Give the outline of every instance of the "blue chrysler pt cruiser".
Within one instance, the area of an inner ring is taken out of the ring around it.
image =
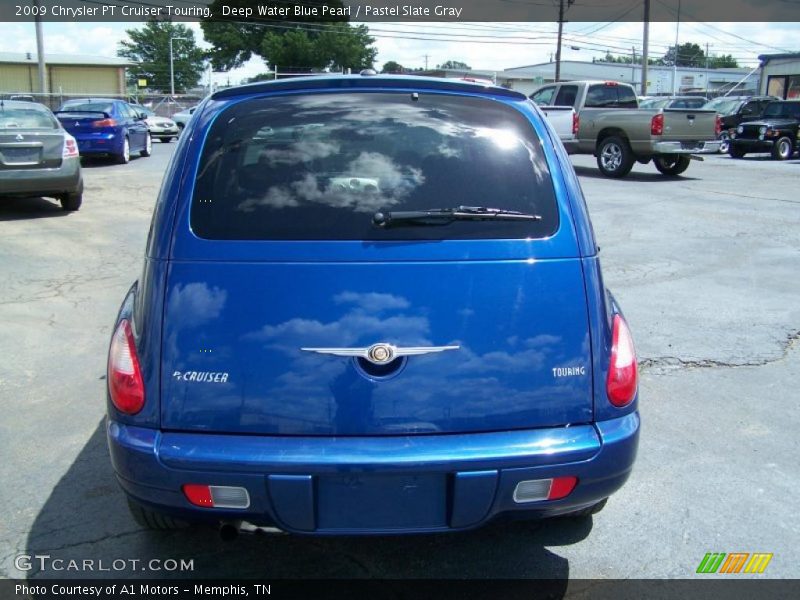
[[[108,437],[114,469],[138,523],[159,530],[200,521],[219,526],[224,537],[262,529],[321,535],[438,532],[474,528],[500,516],[535,518],[587,515],[598,511],[629,476],[635,459],[639,432],[637,365],[631,334],[613,296],[604,288],[597,248],[581,189],[562,145],[537,108],[522,94],[497,87],[422,77],[364,75],[292,79],[228,89],[211,95],[198,107],[171,160],[156,204],[142,273],[125,298],[115,324],[108,359]]]

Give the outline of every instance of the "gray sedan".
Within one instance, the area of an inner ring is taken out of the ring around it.
[[[30,197],[47,196],[57,198],[66,212],[78,210],[82,202],[83,184],[77,142],[61,125],[48,108],[41,104],[25,101],[0,100],[0,195]]]

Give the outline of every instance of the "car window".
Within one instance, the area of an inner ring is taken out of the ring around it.
[[[531,98],[536,104],[543,105],[550,105],[554,95],[556,88],[554,87],[548,87],[539,90],[532,95]]]
[[[741,100],[722,97],[711,100],[702,107],[708,110],[714,110],[723,115],[728,115],[736,113],[741,101]]]
[[[110,115],[113,111],[113,107],[111,103],[97,102],[78,102],[72,103],[68,102],[63,105],[61,110],[67,110],[73,112],[104,112]]]
[[[499,238],[520,239],[550,236],[558,227],[558,213],[550,173],[540,142],[526,117],[513,108],[488,99],[421,93],[415,101],[408,93],[341,93],[301,95],[243,101],[217,115],[206,137],[195,182],[191,212],[191,228],[197,236],[214,239],[302,240],[425,240]],[[371,224],[375,211],[412,211],[464,205],[494,207],[541,215],[538,221],[461,221],[442,226],[422,226],[379,229]]]
[[[683,107],[690,109],[698,109],[702,108],[706,101],[704,98],[699,97],[697,98],[692,98],[682,99]]]
[[[589,88],[584,106],[588,108],[613,107],[617,105],[617,95],[616,86],[610,86],[605,84],[591,85]]]
[[[126,119],[135,119],[135,113],[132,107],[121,102],[118,106],[120,110],[122,116]]]
[[[620,108],[636,109],[638,105],[637,99],[633,89],[624,84],[620,86],[616,86],[617,94],[617,106]]]
[[[0,129],[55,129],[59,128],[58,122],[47,111],[43,110],[23,108],[13,108],[6,106],[0,109]]]
[[[578,89],[576,85],[563,85],[559,91],[554,104],[557,106],[573,106],[574,108]]]
[[[789,102],[778,101],[774,102],[771,102],[764,111],[763,116],[766,118],[800,118],[800,102]]]

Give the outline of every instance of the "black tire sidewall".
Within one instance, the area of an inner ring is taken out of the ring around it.
[[[635,161],[635,158],[626,140],[616,136],[611,136],[604,139],[599,145],[597,149],[597,165],[602,174],[611,178],[621,178],[627,175],[631,170]],[[605,147],[611,144],[615,144],[620,148],[622,155],[620,165],[616,170],[610,171],[602,166],[602,152]]]

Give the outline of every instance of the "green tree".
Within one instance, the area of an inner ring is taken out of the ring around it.
[[[258,56],[274,67],[304,70],[335,70],[372,68],[377,54],[377,49],[373,47],[374,41],[365,25],[353,26],[346,22],[346,17],[333,17],[323,20],[319,17],[294,16],[292,2],[282,3],[282,7],[288,6],[291,16],[284,21],[278,18],[254,15],[245,22],[205,21],[201,23],[205,38],[213,47],[209,54],[215,68],[225,70],[240,66],[254,56]],[[214,14],[221,14],[223,4],[233,8],[253,8],[251,0],[215,0],[210,7]],[[303,6],[320,8],[324,5],[333,8],[342,8],[343,2],[336,0],[304,0]]]
[[[715,55],[709,57],[709,68],[738,68],[739,66],[738,61],[731,55]]]
[[[400,64],[395,61],[391,60],[384,63],[380,73],[404,73],[404,67]]]
[[[464,62],[452,60],[449,60],[437,66],[438,69],[463,70],[471,70],[470,66]]]
[[[697,44],[692,42],[687,42],[678,46],[677,59],[677,66],[690,67],[705,67],[705,53],[701,47]],[[671,46],[665,54],[662,60],[665,66],[674,66],[676,63],[676,57],[675,46]]]
[[[175,24],[169,21],[149,20],[143,28],[126,30],[129,39],[119,42],[117,55],[138,63],[136,67],[128,69],[129,83],[135,84],[138,79],[145,78],[149,88],[165,92],[170,92],[170,38],[187,38],[173,40],[173,60],[175,91],[180,94],[195,86],[201,79],[204,69],[205,53],[196,46],[193,30],[182,24]]]

